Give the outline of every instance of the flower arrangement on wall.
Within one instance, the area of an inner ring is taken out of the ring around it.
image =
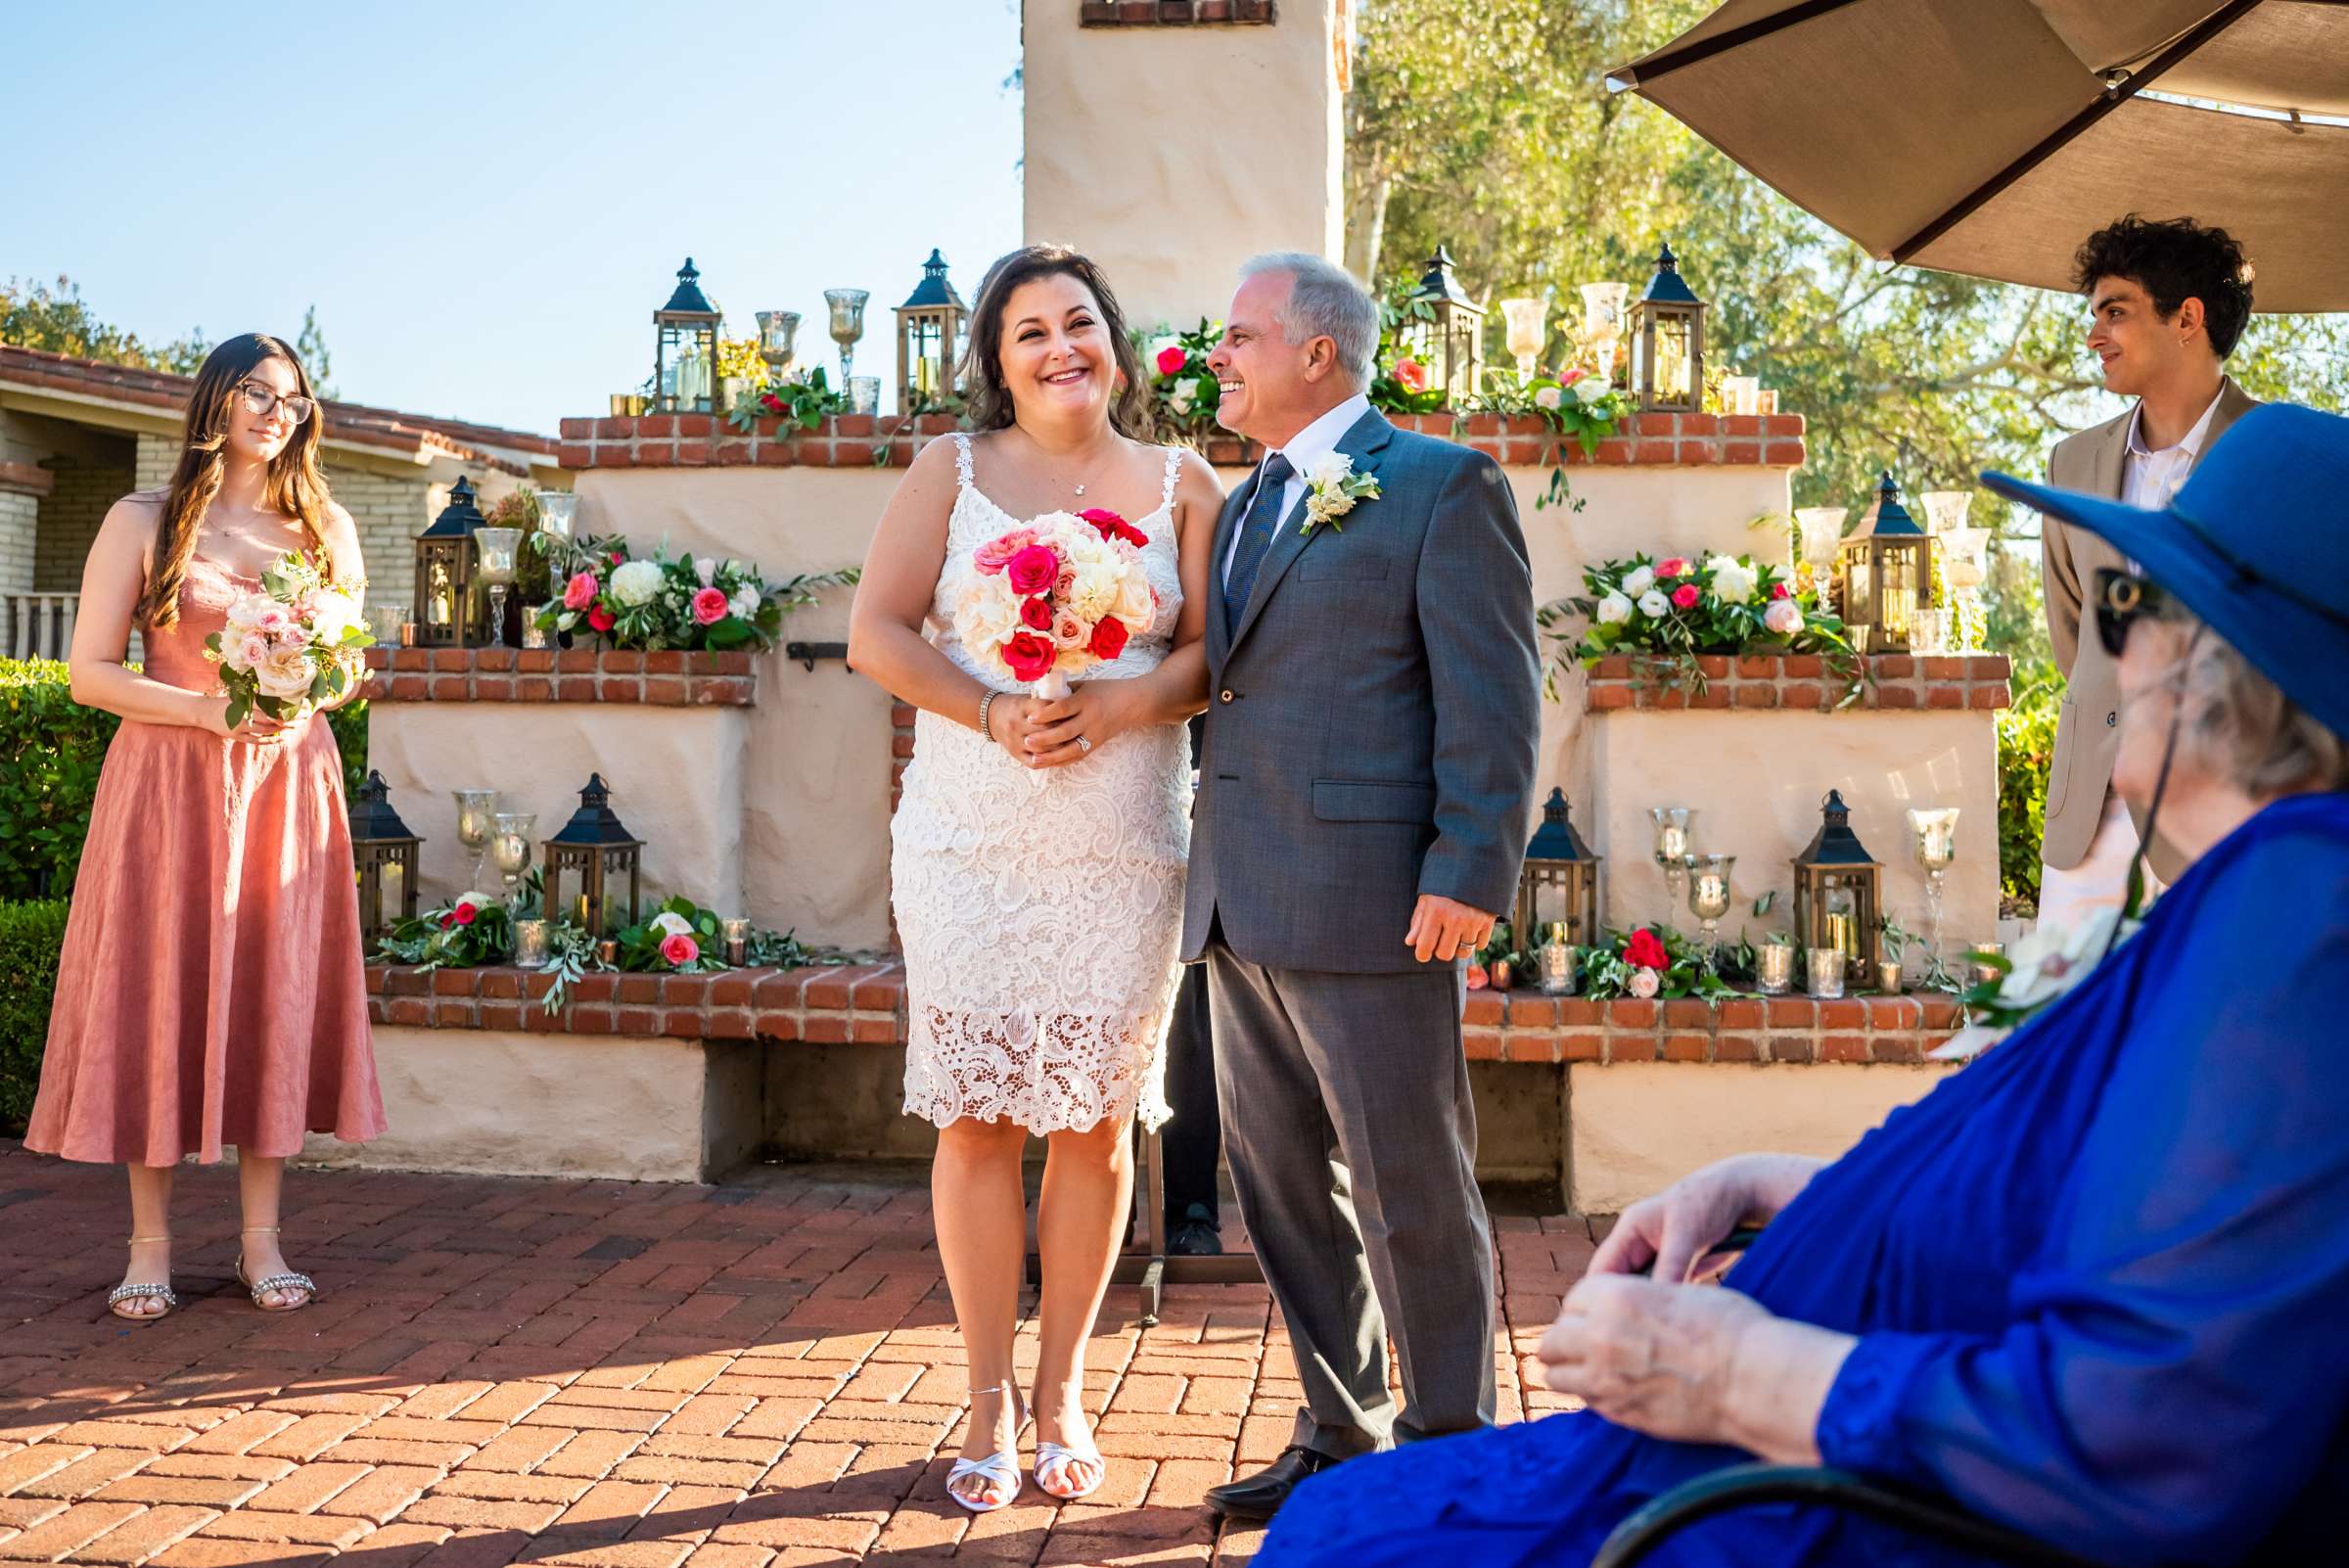
[[[611,537],[590,540],[570,565],[559,598],[540,609],[536,623],[548,632],[590,632],[621,650],[768,650],[774,645],[787,615],[814,603],[823,589],[856,583],[860,574],[855,568],[801,575],[777,583],[765,580],[758,566],[730,558],[669,556],[665,546],[648,559],[635,556],[626,540]]]
[[[1586,594],[1552,602],[1537,611],[1539,622],[1560,649],[1553,662],[1549,694],[1555,698],[1555,668],[1570,658],[1588,667],[1610,655],[1628,654],[1672,688],[1704,691],[1701,655],[1818,654],[1847,685],[1846,704],[1861,696],[1863,668],[1838,618],[1822,604],[1819,591],[1748,555],[1653,558],[1643,553],[1585,568]]]

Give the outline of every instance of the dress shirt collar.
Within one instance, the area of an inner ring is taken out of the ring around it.
[[[2189,464],[2198,460],[2199,451],[2207,437],[2208,430],[2217,408],[2225,393],[2224,380],[2221,389],[2195,423],[2174,447],[2164,448],[2165,452],[2182,452]],[[2142,398],[2132,414],[2128,432],[2127,452],[2133,458],[2148,458],[2159,455],[2145,446],[2142,432]]]
[[[1357,393],[1316,418],[1277,450],[1290,464],[1299,483],[1304,482],[1315,460],[1335,450],[1346,434],[1371,408],[1365,393]]]

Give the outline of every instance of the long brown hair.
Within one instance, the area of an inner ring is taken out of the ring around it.
[[[133,614],[134,624],[168,627],[176,623],[180,591],[207,511],[222,484],[233,402],[244,380],[266,359],[283,359],[293,370],[300,396],[316,398],[298,354],[280,339],[253,332],[226,340],[208,354],[195,377],[186,413],[183,445],[159,517],[145,588]],[[323,410],[313,410],[269,464],[263,499],[268,509],[300,522],[307,545],[331,570],[323,524],[330,492],[315,459],[322,438]]]
[[[1110,424],[1119,435],[1141,440],[1151,440],[1154,423],[1146,391],[1148,380],[1117,300],[1099,267],[1088,257],[1067,247],[1034,244],[998,258],[986,272],[974,305],[961,380],[970,389],[969,409],[973,426],[979,431],[1001,430],[1016,422],[1013,401],[1001,370],[1002,313],[1010,295],[1024,284],[1052,275],[1072,276],[1092,294],[1110,338],[1119,378],[1109,408]]]

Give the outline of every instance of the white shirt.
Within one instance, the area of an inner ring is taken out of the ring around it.
[[[1286,518],[1307,491],[1309,472],[1315,461],[1337,449],[1344,435],[1371,409],[1366,394],[1359,392],[1316,418],[1276,451],[1290,463],[1293,471],[1283,487],[1278,516]],[[1222,568],[1222,578],[1227,581],[1243,530],[1235,527]],[[1256,498],[1252,493],[1247,504],[1252,511]]]
[[[2220,392],[2177,444],[2155,451],[2146,448],[2142,432],[2142,401],[2133,413],[2129,428],[2124,468],[2123,501],[2130,506],[2151,510],[2166,509],[2189,475],[2206,440],[2211,421],[2224,392],[2224,383]]]

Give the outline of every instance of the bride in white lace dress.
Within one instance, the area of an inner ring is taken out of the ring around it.
[[[1048,1139],[1036,1228],[1042,1268],[1035,1403],[1037,1485],[1062,1499],[1092,1492],[1104,1472],[1083,1412],[1083,1356],[1131,1199],[1131,1121],[1164,1122],[1162,1038],[1175,988],[1190,790],[1185,719],[1205,706],[1206,562],[1222,496],[1211,469],[1195,454],[1137,441],[1147,382],[1112,295],[1091,261],[1058,247],[1028,247],[990,267],[973,308],[968,375],[975,435],[933,441],[915,460],[878,527],[853,608],[851,664],[918,710],[915,748],[893,827],[893,903],[905,953],[910,1015],[904,1109],[939,1126],[932,1190],[940,1249],[968,1356],[973,1413],[948,1490],[975,1511],[1006,1505],[1019,1491],[1018,1439],[1027,1411],[1012,1367],[1026,1224],[1020,1159],[1029,1133]],[[978,546],[1045,513],[1113,510],[1148,537],[1139,552],[1158,604],[1151,624],[1058,702],[1041,701],[979,661],[953,634],[953,613]]]

